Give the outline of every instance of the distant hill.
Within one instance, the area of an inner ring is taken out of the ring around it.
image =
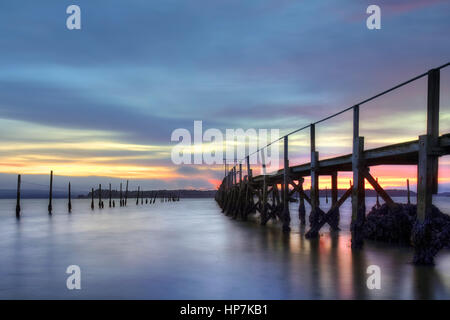
[[[171,194],[178,195],[182,198],[214,198],[216,190],[184,190],[156,190],[144,191],[144,198],[153,198],[156,193],[157,198],[169,196]],[[48,198],[49,195],[47,190],[28,190],[26,189],[21,191],[21,197],[25,199],[39,199]],[[16,199],[16,190],[6,189],[0,191],[0,199]],[[407,197],[407,191],[399,189],[387,189],[386,192],[392,197]],[[91,192],[86,194],[79,191],[72,191],[72,198],[91,198]],[[67,198],[67,192],[53,190],[53,198]],[[326,190],[320,190],[320,197],[331,196],[330,189]],[[375,197],[377,193],[373,190],[366,190],[366,197]],[[119,198],[120,194],[118,190],[112,190],[112,198]],[[102,198],[109,198],[109,190],[102,190]],[[134,191],[129,191],[128,196],[130,198],[135,198],[138,192]],[[436,196],[445,197],[450,197],[450,192],[444,192],[439,194]],[[338,195],[340,196],[345,193],[345,189],[338,189]],[[98,198],[98,190],[94,190],[94,196]],[[415,198],[416,192],[411,191],[411,196]],[[305,189],[305,193],[309,196],[311,191]],[[123,196],[125,193],[123,190]]]
[[[214,198],[217,190],[185,190],[182,189],[178,190],[155,190],[143,191],[143,193],[140,193],[139,197],[148,198],[160,198],[165,197],[178,196],[181,198]],[[128,198],[137,198],[137,191],[133,190],[128,192]],[[116,190],[112,190],[112,198],[120,198],[120,191]],[[102,190],[102,198],[109,198],[109,190]],[[79,198],[90,198],[92,193],[91,191],[86,195],[80,195]],[[98,197],[99,193],[98,189],[94,191],[94,197]],[[122,195],[125,196],[125,192],[123,189]]]
[[[21,198],[28,199],[39,199],[48,198],[49,196],[49,191],[47,190],[34,190],[24,189],[26,190],[21,190]],[[15,190],[0,190],[0,199],[15,199],[17,191]],[[53,198],[67,198],[67,192],[61,191],[53,191]],[[73,192],[72,197],[77,197],[79,193],[77,193]]]

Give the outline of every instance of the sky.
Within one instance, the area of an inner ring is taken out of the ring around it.
[[[384,1],[216,0],[133,0],[127,1],[3,0],[0,4],[0,189],[15,189],[17,174],[22,174],[25,188],[46,187],[50,170],[54,171],[56,188],[64,188],[70,180],[75,190],[86,191],[99,184],[113,183],[115,189],[120,182],[129,179],[133,189],[139,184],[143,189],[216,188],[225,173],[222,165],[174,165],[170,153],[176,142],[171,142],[171,133],[179,127],[192,131],[194,120],[202,120],[204,129],[278,129],[284,134],[327,116],[406,80],[450,61],[450,2],[437,0]],[[425,132],[426,106],[426,79],[422,79],[361,107],[361,133],[365,138],[366,148],[416,139]],[[317,126],[317,145],[321,159],[348,153],[351,149],[351,114],[345,114]],[[415,184],[416,167],[384,167],[372,168],[383,187],[405,187],[407,177]],[[441,71],[441,101],[440,132],[447,133],[450,128],[450,67]],[[290,137],[290,164],[309,162],[309,137],[306,131]],[[381,30],[368,30],[366,9],[372,3],[381,7]],[[66,8],[74,3],[81,8],[81,30],[68,30]],[[444,156],[440,161],[440,191],[450,191],[450,158]],[[347,187],[349,175],[344,173],[339,186]],[[323,177],[323,186],[329,182]]]

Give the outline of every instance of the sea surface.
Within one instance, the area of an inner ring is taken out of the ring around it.
[[[413,252],[411,248],[365,241],[364,250],[353,254],[350,248],[350,200],[341,207],[341,231],[337,234],[330,234],[327,226],[323,228],[319,240],[305,240],[304,229],[299,227],[297,203],[290,203],[292,232],[287,236],[283,235],[277,223],[263,227],[255,220],[246,222],[233,220],[223,215],[213,199],[182,199],[178,202],[137,205],[131,198],[127,207],[108,208],[91,210],[89,200],[73,200],[73,213],[67,214],[67,200],[57,199],[53,202],[54,212],[52,216],[47,215],[47,200],[22,200],[22,219],[15,219],[15,200],[0,200],[0,299],[450,299],[450,250],[439,252],[435,267],[416,267],[411,264]],[[66,269],[70,265],[78,265],[81,270],[81,290],[68,290]],[[378,265],[381,271],[381,289],[367,289],[367,267],[371,265]],[[438,197],[434,202],[443,212],[450,213],[450,198]],[[375,198],[367,198],[368,209],[374,204]],[[321,198],[321,207],[325,209],[331,205]],[[396,198],[399,203],[407,199]]]

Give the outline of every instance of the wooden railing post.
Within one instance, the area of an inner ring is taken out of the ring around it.
[[[365,169],[363,156],[364,148],[364,137],[359,137],[359,107],[357,104],[353,109],[353,147],[352,162],[353,178],[352,201],[352,221],[351,225],[352,237],[352,248],[357,249],[363,247],[363,227],[365,220],[365,187],[364,183],[365,179],[364,174]]]
[[[283,232],[290,232],[290,222],[289,197],[289,173],[290,173],[288,153],[288,136],[284,136],[284,159],[283,182]]]

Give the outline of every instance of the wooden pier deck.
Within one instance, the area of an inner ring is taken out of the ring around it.
[[[362,153],[367,166],[388,165],[417,165],[419,160],[419,140],[415,140],[366,150]],[[352,154],[340,156],[318,161],[318,167],[321,175],[330,175],[334,172],[339,172],[352,171]],[[290,176],[295,180],[300,177],[310,176],[311,162],[289,167]],[[438,146],[435,151],[441,156],[450,155],[450,134],[446,134],[438,137]],[[282,181],[284,173],[284,169],[281,169],[274,173],[266,175],[266,179]],[[264,175],[258,175],[251,180],[256,183],[264,182]]]
[[[422,74],[348,108],[288,134],[276,141],[284,140],[284,167],[276,172],[267,174],[264,156],[261,157],[263,174],[253,177],[249,154],[230,170],[225,170],[226,174],[216,196],[216,200],[224,213],[235,218],[246,220],[249,214],[259,213],[261,225],[265,225],[270,219],[282,221],[283,232],[290,232],[290,220],[289,203],[294,194],[298,192],[299,202],[299,216],[301,224],[306,224],[305,200],[311,205],[311,211],[309,216],[310,228],[306,234],[307,238],[318,237],[320,228],[329,223],[331,230],[339,230],[339,208],[350,196],[352,201],[352,221],[351,225],[352,241],[352,249],[360,249],[363,244],[363,229],[366,218],[365,193],[365,182],[369,182],[387,205],[391,213],[401,209],[400,205],[395,203],[370,173],[370,167],[381,165],[416,165],[418,169],[417,186],[417,219],[412,230],[412,243],[415,248],[414,263],[419,264],[432,264],[436,250],[432,248],[430,236],[432,213],[432,195],[438,192],[438,157],[450,154],[450,132],[439,136],[440,70],[450,65],[449,63]],[[364,150],[364,138],[359,133],[359,114],[360,106],[377,98],[424,77],[428,79],[427,96],[427,132],[416,140]],[[348,111],[353,112],[353,148],[351,154],[327,159],[319,160],[319,154],[316,150],[315,125]],[[293,166],[289,166],[289,136],[307,128],[310,132],[311,162]],[[331,176],[331,209],[325,213],[320,209],[319,198],[319,179],[321,175]],[[338,172],[353,172],[353,184],[338,200]],[[309,196],[303,190],[304,177],[311,177],[311,188]],[[243,162],[246,167],[246,176],[243,171]],[[261,152],[265,147],[256,151]]]

